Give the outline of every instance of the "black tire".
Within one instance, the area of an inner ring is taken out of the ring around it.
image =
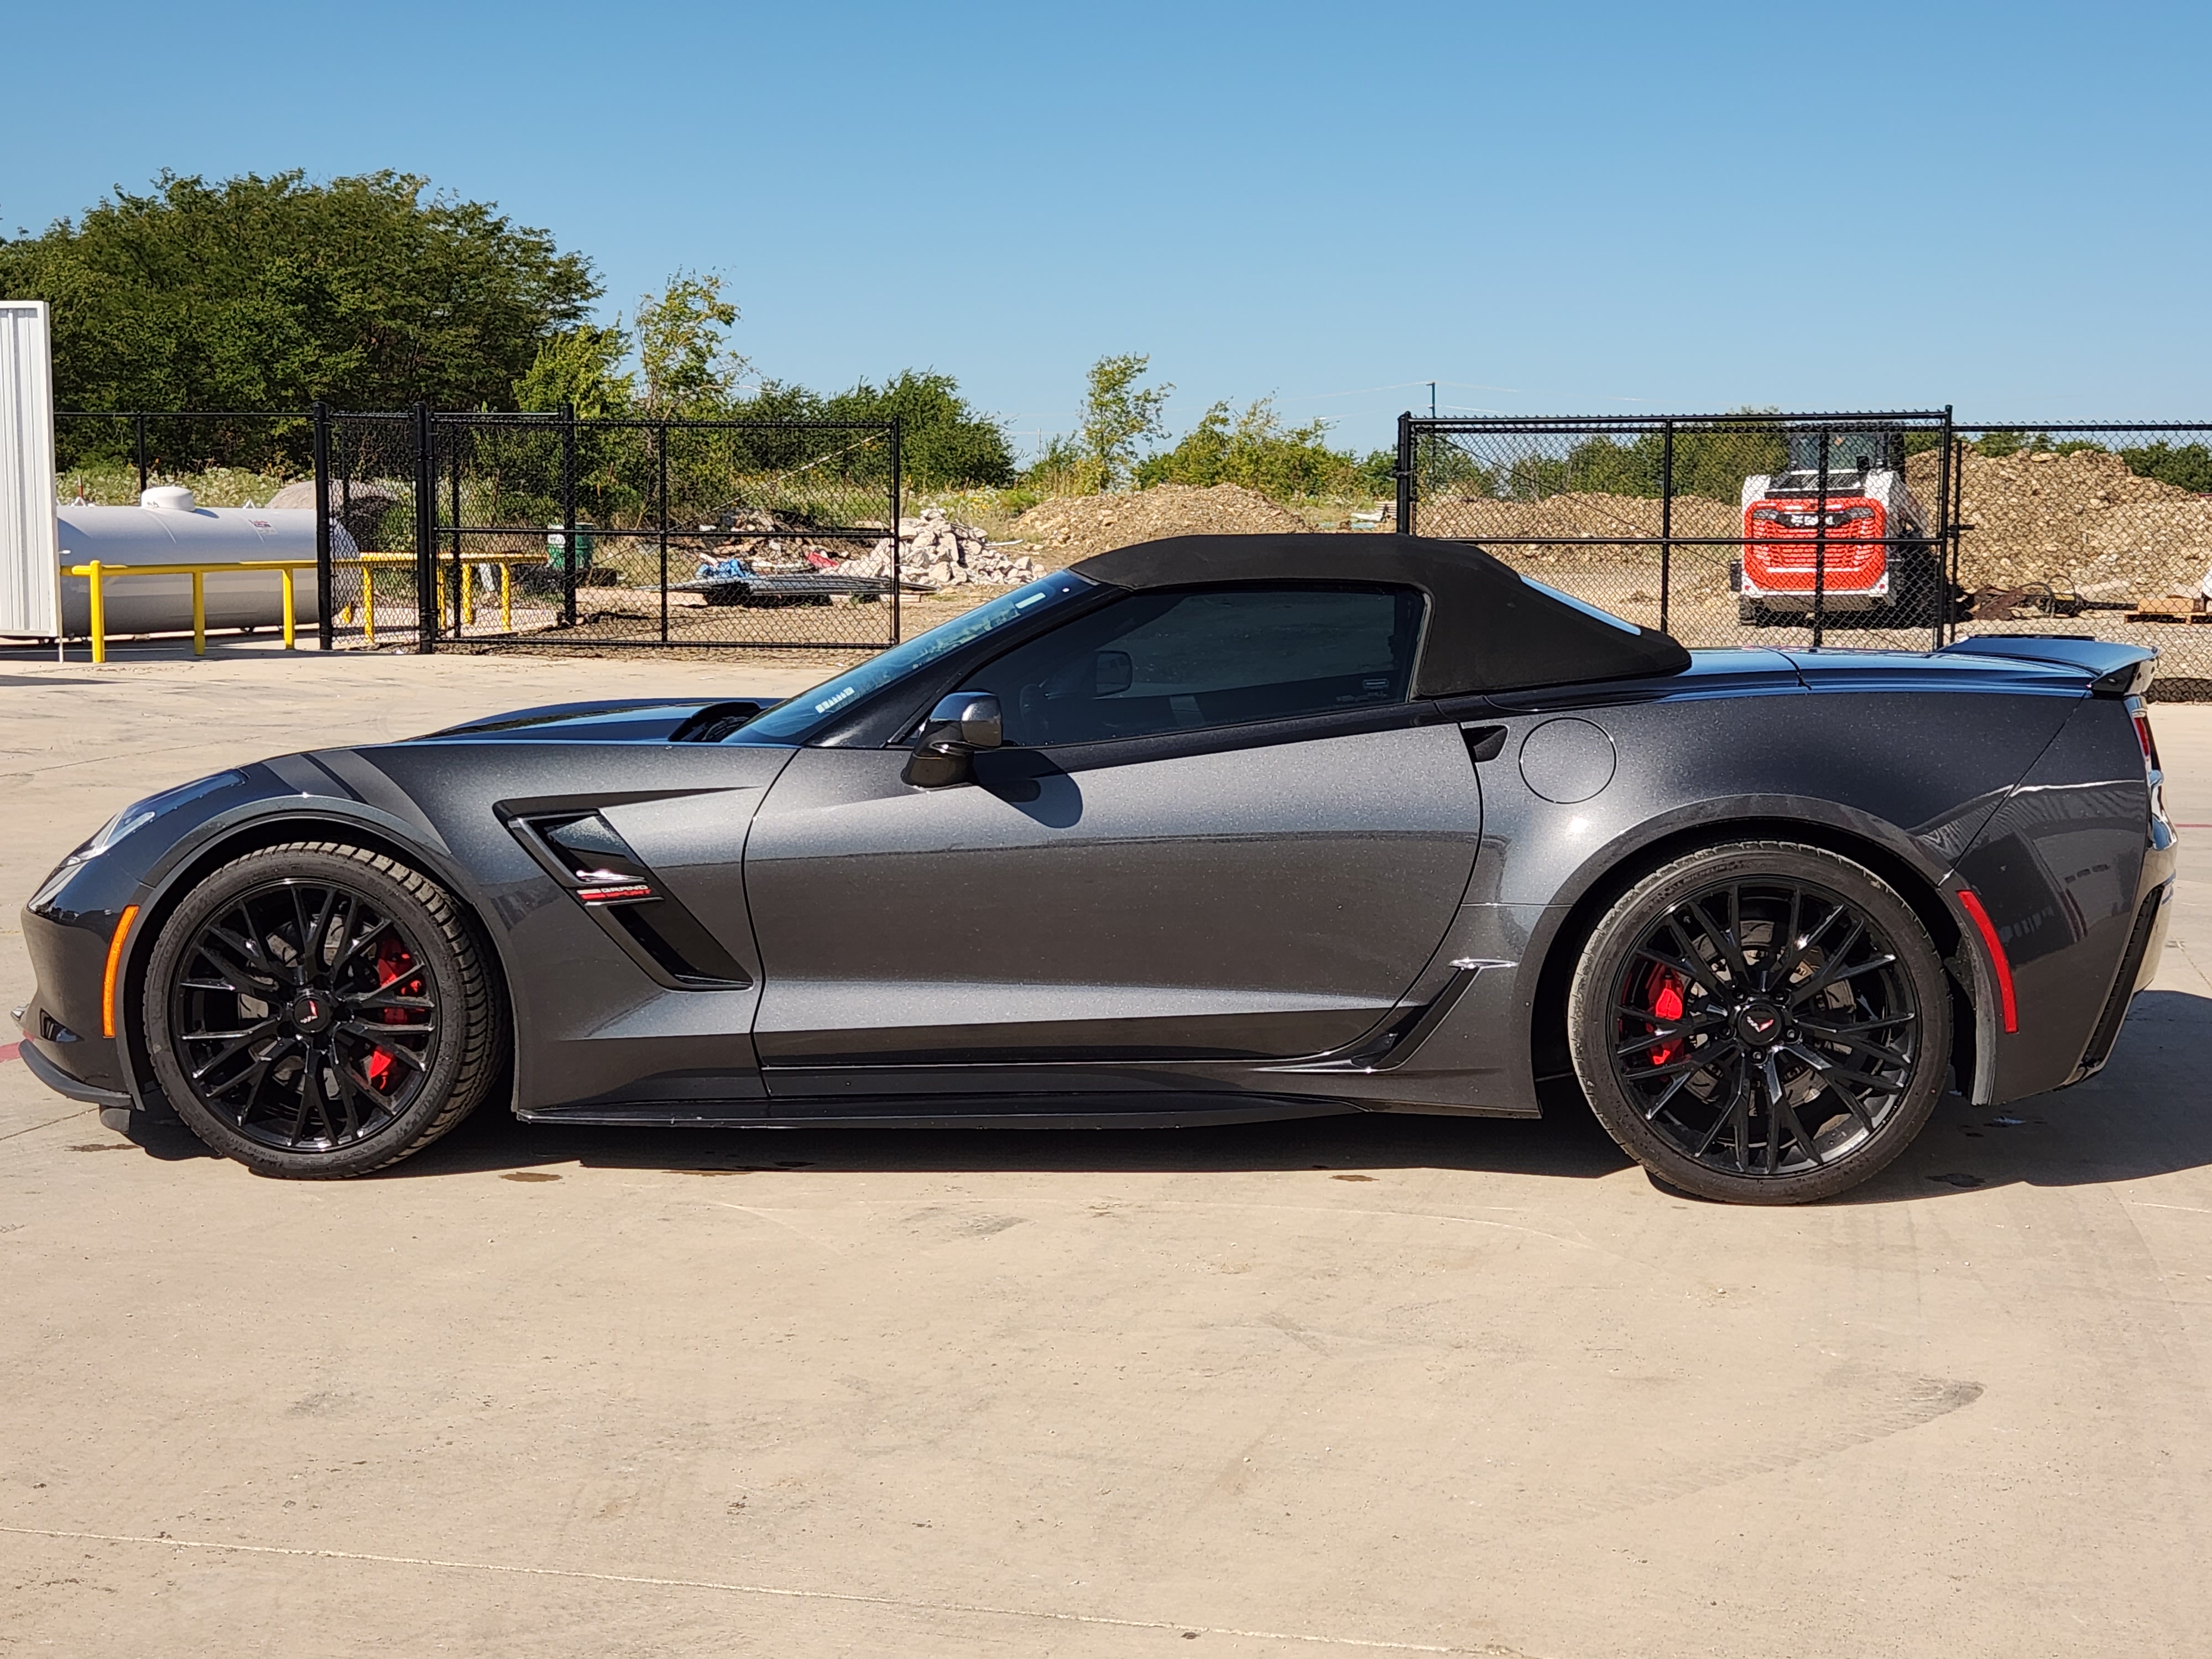
[[[1951,1036],[1948,993],[1939,957],[1917,914],[1887,884],[1858,863],[1815,847],[1778,842],[1745,842],[1708,847],[1673,861],[1638,882],[1607,911],[1587,941],[1569,996],[1569,1040],[1577,1075],[1599,1120],[1620,1146],[1667,1184],[1722,1201],[1784,1205],[1831,1197],[1865,1181],[1895,1158],[1923,1128],[1948,1080]]]
[[[481,1101],[498,1072],[506,1036],[482,947],[452,896],[428,878],[374,851],[333,842],[295,842],[252,852],[216,870],[190,891],[164,922],[148,964],[143,1006],[148,1048],[157,1079],[180,1117],[208,1146],[267,1176],[338,1179],[364,1174],[409,1157],[453,1128]]]

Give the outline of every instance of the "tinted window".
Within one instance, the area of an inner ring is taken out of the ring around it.
[[[802,742],[847,707],[970,642],[1094,588],[1087,580],[1065,571],[1049,574],[951,619],[779,705],[738,729],[727,741],[742,744]]]
[[[1015,649],[966,680],[965,689],[991,691],[1000,698],[1007,743],[1031,746],[1085,742],[1266,720],[1407,700],[1425,602],[1413,591],[1380,587],[1249,586],[1133,595]]]

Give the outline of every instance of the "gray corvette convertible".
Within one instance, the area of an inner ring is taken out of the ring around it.
[[[1947,1089],[1987,1105],[2075,1083],[2104,1065],[2161,939],[2176,861],[2142,698],[2154,653],[2082,638],[1981,636],[1930,653],[1690,651],[1524,578],[1472,545],[1401,537],[1176,538],[1113,551],[1030,583],[781,704],[690,701],[542,708],[393,744],[295,753],[207,778],[130,806],[65,860],[31,899],[24,928],[39,979],[21,1053],[42,1079],[125,1128],[179,1117],[212,1147],[271,1176],[353,1176],[419,1151],[495,1091],[526,1121],[653,1125],[1188,1125],[1356,1111],[1528,1117],[1587,1103],[1622,1146],[1672,1187],[1721,1200],[1782,1203],[1833,1195],[1881,1170],[1912,1139]]]

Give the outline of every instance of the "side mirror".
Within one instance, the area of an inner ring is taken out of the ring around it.
[[[1115,649],[1106,649],[1096,653],[1094,672],[1094,696],[1101,697],[1113,696],[1127,690],[1133,682],[1133,669],[1132,659],[1127,652]]]
[[[992,694],[964,691],[948,695],[933,708],[902,774],[904,781],[915,787],[939,787],[966,781],[972,776],[970,757],[976,750],[1000,748],[1003,740],[1002,714],[998,698]]]

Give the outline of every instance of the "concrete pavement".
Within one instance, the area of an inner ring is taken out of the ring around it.
[[[2193,832],[2173,944],[2106,1074],[2074,1091],[1982,1114],[1951,1103],[1898,1166],[1844,1201],[1779,1212],[1691,1204],[1656,1189],[1591,1124],[1362,1119],[1175,1133],[604,1132],[528,1128],[490,1110],[389,1176],[342,1185],[276,1183],[181,1148],[151,1156],[0,1063],[0,1653],[1066,1655],[1465,1652],[1529,1656],[2197,1655],[2212,1613],[2212,1088],[2211,827]],[[373,658],[65,668],[0,664],[0,994],[21,1000],[15,909],[52,861],[127,799],[230,762],[308,743],[396,734],[562,696],[793,690],[816,672],[689,664]],[[2212,708],[2157,707],[2177,817],[2212,827]]]

